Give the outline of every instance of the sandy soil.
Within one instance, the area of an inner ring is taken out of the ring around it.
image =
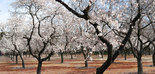
[[[60,57],[56,56],[51,57],[51,61],[47,61],[43,62],[42,73],[43,74],[95,74],[96,72],[96,68],[102,65],[106,59],[106,55],[104,59],[97,58],[99,57],[97,56],[93,56],[93,61],[89,61],[89,65],[88,63],[89,68],[84,68],[84,62],[81,55],[74,57],[74,59],[70,59],[69,56],[65,56],[65,59],[63,64],[60,63]],[[15,62],[11,61],[9,58],[5,57],[0,57],[0,74],[35,74],[36,72],[37,62],[34,58],[30,57],[31,58],[25,57],[24,56],[26,67],[26,69],[22,69],[21,66],[21,62],[19,59],[19,64],[15,64]],[[137,66],[136,59],[132,56],[128,56],[127,60],[123,60],[125,59],[121,56],[119,56],[116,60],[105,72],[105,74],[137,74]],[[148,74],[155,74],[155,67],[151,67],[152,63],[151,56],[144,56],[143,59],[143,68],[145,73]]]

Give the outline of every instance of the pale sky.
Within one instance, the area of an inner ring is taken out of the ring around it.
[[[10,4],[14,1],[16,0],[0,0],[0,22],[3,22],[1,23],[5,22],[6,22],[6,21],[9,17],[10,15],[9,10],[11,10],[11,8]]]

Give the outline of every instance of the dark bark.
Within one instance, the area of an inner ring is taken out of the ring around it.
[[[88,64],[87,53],[85,53],[83,49],[85,48],[82,46],[81,45],[81,49],[85,62],[85,67],[88,67]]]
[[[137,64],[138,70],[138,74],[143,74],[143,68],[141,58],[140,56],[138,59],[137,57]]]
[[[80,18],[82,18],[86,20],[90,19],[89,15],[88,17],[88,12],[90,8],[90,6],[87,6],[87,8],[81,12],[85,13],[83,14],[84,15],[80,14],[74,10],[61,0],[54,0],[60,3],[67,9],[75,15]],[[86,12],[86,10],[87,10],[87,11]]]
[[[102,66],[96,69],[96,74],[103,74],[104,71],[112,64],[111,59],[107,59],[104,63],[103,65],[102,63]]]
[[[17,63],[18,60],[18,55],[19,53],[19,55],[22,61],[22,68],[25,68],[25,65],[24,60],[22,56],[22,54],[17,48],[16,44],[13,44],[15,48],[15,49],[18,53],[18,54],[16,54],[16,65],[18,62]]]
[[[155,66],[155,46],[153,42],[152,44],[154,47],[154,51],[152,55],[152,58],[153,66]]]
[[[102,53],[101,58],[103,58],[103,54]]]
[[[18,62],[18,55],[19,55],[22,61],[22,68],[25,68],[24,60],[22,56],[22,54],[17,48],[16,44],[13,44],[15,48],[15,49],[18,53],[16,55],[16,65]]]
[[[104,52],[103,50],[98,51],[100,52],[101,56],[101,58],[103,58]]]
[[[148,53],[149,51],[149,55],[151,55],[151,50],[150,47]]]
[[[43,61],[38,60],[38,65],[37,70],[37,74],[41,74],[42,62]]]
[[[18,64],[18,54],[14,55],[16,56],[16,64]]]
[[[153,64],[154,67],[155,65],[155,49],[154,52],[152,56]]]
[[[85,60],[85,67],[88,67],[88,60]]]
[[[45,40],[41,40],[43,45],[43,47],[42,45],[40,51],[38,51],[38,53],[33,52],[33,50],[36,50],[32,48],[31,43],[35,29],[38,24],[38,26],[37,31],[38,29],[38,34],[40,37],[41,39],[42,37],[42,36],[40,32],[40,28],[41,22],[45,20],[47,18],[51,16],[46,16],[42,19],[40,21],[37,15],[37,11],[38,13],[39,9],[33,13],[33,3],[32,3],[26,7],[28,7],[28,11],[30,12],[28,12],[32,19],[32,28],[30,34],[30,36],[24,36],[23,39],[24,37],[27,41],[27,45],[29,50],[30,55],[31,55],[38,60],[37,74],[41,74],[41,72],[42,62],[45,61],[51,57],[54,53],[54,51],[52,51],[48,54],[49,55],[43,58],[41,57],[43,53],[43,51],[44,53],[46,49],[48,45],[48,44],[53,45],[51,42],[52,39],[58,36],[55,36],[55,34],[56,32],[54,27],[52,27],[54,30],[50,35],[48,39],[44,41]],[[53,18],[54,18],[56,14],[55,14],[51,20],[51,26],[52,24]],[[37,19],[39,23],[35,23],[35,19]]]
[[[110,42],[102,36],[98,36],[101,41],[106,44],[108,53],[108,58],[105,62],[101,67],[97,68],[96,73],[97,74],[103,74],[103,72],[113,63],[111,62],[115,62],[114,61],[120,53],[121,49],[122,51],[125,45],[129,39],[132,32],[133,28],[134,27],[136,22],[141,16],[140,10],[140,6],[138,4],[138,13],[135,17],[131,22],[129,29],[125,37],[121,43],[120,47],[119,48],[114,54],[113,56],[112,53],[112,46]],[[86,13],[83,12],[83,15],[80,14],[71,8],[61,0],[55,0],[61,4],[67,9],[75,15],[80,18],[82,18],[86,20],[90,19],[88,18],[84,18],[88,16],[88,12]],[[96,31],[97,34],[102,33],[98,30],[97,25],[99,24],[95,23],[92,23],[90,22],[94,27]],[[85,9],[89,9],[89,4],[88,7]],[[136,2],[139,3],[139,1]]]
[[[64,52],[60,51],[61,61],[62,64],[64,62],[63,53]]]
[[[22,68],[26,69],[25,68],[25,65],[24,60],[21,54],[21,52],[19,55],[21,59],[22,63]]]
[[[71,59],[73,59],[73,55],[74,54],[70,53]]]
[[[15,53],[14,50],[12,55],[11,53],[12,59],[12,61],[15,61]]]
[[[103,58],[103,51],[101,54],[101,58]]]
[[[127,51],[124,51],[124,59],[127,60]]]
[[[49,61],[52,59],[48,58],[48,62]]]
[[[101,67],[97,68],[96,73],[97,74],[103,74],[103,73],[112,63],[112,48],[113,48],[111,43],[106,39],[102,36],[98,36],[101,41],[106,44],[108,53],[108,57],[106,61],[105,62]],[[97,25],[99,24],[95,23],[94,24],[90,22],[94,27],[96,30],[96,31],[97,34],[102,33],[98,30]]]
[[[132,33],[133,28],[131,27],[135,26],[136,21],[141,17],[141,15],[139,12],[136,17],[132,20],[132,23],[131,23],[128,31],[125,37],[121,43],[121,45],[120,45],[118,50],[116,51],[115,52],[112,56],[112,46],[113,45],[109,46],[107,44],[109,41],[107,42],[103,41],[107,39],[102,39],[99,37],[103,43],[106,43],[108,49],[107,48],[108,51],[108,55],[109,53],[108,58],[106,61],[101,67],[97,68],[96,73],[97,74],[103,74],[103,72],[113,63],[111,62],[115,62],[114,61],[118,56],[122,50],[123,50],[125,45],[129,39]],[[96,30],[97,34],[99,30],[96,28],[97,26],[96,27],[94,26]]]
[[[51,57],[54,53],[54,51],[51,51],[48,55],[47,57],[43,58],[42,57],[42,61],[45,61]]]

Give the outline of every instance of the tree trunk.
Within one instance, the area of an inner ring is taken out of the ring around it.
[[[141,58],[142,57],[138,58],[137,59],[138,70],[138,74],[143,74],[143,68]]]
[[[16,60],[14,59],[14,55],[11,56],[12,61]]]
[[[152,56],[153,64],[154,67],[155,65],[155,49],[154,52]]]
[[[101,54],[101,58],[103,58],[103,54]]]
[[[103,57],[104,52],[102,51],[100,51],[101,57],[102,59]]]
[[[39,60],[38,62],[37,73],[37,74],[41,74],[42,63],[43,62]]]
[[[25,65],[23,57],[22,58],[21,52],[19,55],[22,61],[22,68],[24,68],[25,70]]]
[[[70,53],[71,59],[73,59],[73,55],[74,54]]]
[[[103,54],[102,53],[101,58],[103,58]]]
[[[88,60],[85,60],[85,67],[88,67]]]
[[[28,56],[26,52],[25,56],[27,57]]]
[[[83,49],[85,48],[82,46],[81,47],[81,51],[83,55],[85,62],[85,67],[88,67],[88,59],[87,61],[88,54],[85,53]]]
[[[97,68],[97,71],[96,69],[97,73],[98,74],[103,74],[103,73],[111,64],[118,56],[120,53],[119,52],[121,49],[122,51],[125,45],[129,39],[133,29],[133,25],[134,27],[136,25],[136,21],[141,17],[140,8],[139,6],[138,9],[138,14],[135,16],[131,22],[130,28],[129,29],[125,37],[121,43],[121,45],[115,54],[114,52],[114,55],[109,55],[107,56],[111,58],[107,59],[106,61],[101,67]],[[88,13],[89,12],[84,12],[83,16],[82,14],[81,16],[78,12],[74,11],[75,10],[70,7],[65,3],[61,0],[55,0],[61,4],[67,9],[75,15],[80,18],[82,18],[86,20],[89,20],[90,19]],[[100,40],[108,46],[106,47],[109,47],[109,43],[111,47],[112,46],[109,42],[108,40],[107,40],[103,37],[99,36]],[[100,32],[97,28],[98,24],[96,22],[95,24],[90,22],[94,27],[96,29],[96,33],[99,34],[103,32]],[[108,54],[112,52],[111,51],[109,48],[107,50],[111,52],[108,52]],[[90,7],[89,6],[85,9],[89,10]],[[112,56],[114,57],[112,58],[111,59]]]
[[[14,59],[13,55],[10,55],[11,60],[14,61]]]
[[[64,62],[63,53],[64,52],[60,52],[61,58],[61,63],[63,63]]]
[[[96,74],[103,74],[104,71],[110,66],[112,62],[111,63],[111,59],[107,59],[104,63],[103,65],[102,63],[102,66],[97,68],[96,70]]]
[[[48,58],[48,62],[49,61],[52,59]]]
[[[18,54],[14,55],[16,56],[16,64],[18,64]]]
[[[124,58],[126,61],[127,58],[127,54],[125,50],[124,52]]]
[[[29,54],[29,58],[31,56],[30,52]]]
[[[151,55],[151,49],[149,47],[149,55]]]

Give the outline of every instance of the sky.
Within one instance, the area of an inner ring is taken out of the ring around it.
[[[9,5],[15,0],[0,0],[0,21],[1,23],[6,22],[10,15],[9,10],[11,10],[11,6]]]
[[[9,5],[14,1],[16,0],[0,0],[0,23],[6,22],[10,15],[9,10],[11,10],[12,7]],[[63,0],[66,1],[70,1],[68,0]]]

